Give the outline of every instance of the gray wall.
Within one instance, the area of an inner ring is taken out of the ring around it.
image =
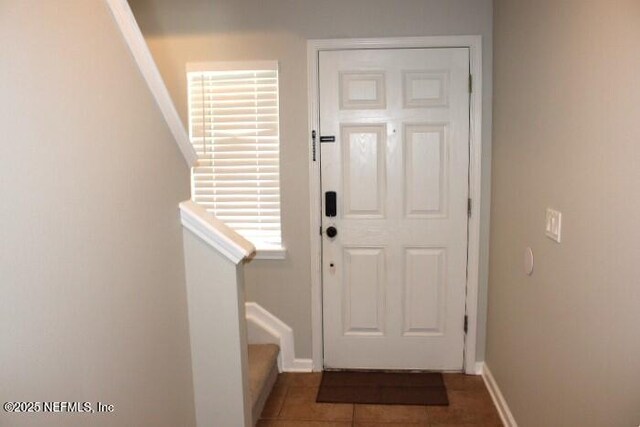
[[[189,197],[189,172],[103,0],[74,0],[46,1],[25,0],[2,2],[0,16],[0,128],[3,132],[0,147],[0,396],[0,401],[85,401],[114,403],[116,412],[108,415],[50,414],[9,414],[0,410],[0,425],[23,426],[194,426],[194,418],[181,231],[176,203]]]
[[[192,61],[221,60],[278,60],[280,65],[281,107],[281,163],[283,239],[289,253],[286,261],[254,261],[247,267],[246,278],[249,300],[254,300],[279,317],[294,329],[297,357],[311,357],[309,213],[308,166],[306,39],[327,38],[478,34],[484,36],[484,112],[483,195],[487,201],[482,207],[482,244],[480,302],[479,360],[484,354],[484,324],[487,278],[491,116],[491,70],[492,0],[405,0],[401,1],[371,0],[272,0],[268,1],[246,0],[131,0],[131,5],[182,117],[186,121],[187,115],[186,102],[185,63]]]
[[[494,137],[490,291],[487,350],[487,361],[520,426],[635,426],[640,424],[640,280],[637,269],[640,258],[640,190],[640,43],[640,3],[636,0],[590,1],[578,0],[522,2],[500,0],[495,3],[495,50]],[[562,244],[558,244],[544,237],[545,207],[559,208],[563,215]],[[531,246],[536,256],[535,272],[531,278],[522,273],[524,247]]]

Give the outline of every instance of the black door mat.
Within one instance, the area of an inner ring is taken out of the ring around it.
[[[445,384],[441,373],[427,372],[407,372],[397,373],[393,372],[339,371],[324,371],[316,401],[323,403],[349,403],[372,404],[411,405],[430,405],[445,406],[449,404]]]

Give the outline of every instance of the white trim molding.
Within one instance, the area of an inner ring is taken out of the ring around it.
[[[278,61],[272,60],[265,60],[261,61],[218,61],[196,62],[190,62],[186,64],[186,72],[189,73],[193,72],[196,73],[212,71],[227,71],[250,70],[278,70],[279,66]]]
[[[180,213],[182,225],[188,229],[222,254],[235,264],[251,258],[255,255],[256,250],[253,244],[212,215],[203,208],[192,201],[184,201],[179,204]]]
[[[298,373],[313,372],[313,363],[312,359],[295,358],[289,370],[284,372],[300,372]]]
[[[475,365],[475,369],[474,371],[475,375],[483,375],[484,366],[484,362],[476,362]]]
[[[279,345],[280,349],[280,353],[278,357],[278,365],[281,372],[312,372],[312,360],[295,358],[294,338],[292,329],[278,318],[258,304],[254,302],[246,302],[245,306],[248,334],[248,340],[249,344],[257,344],[270,343]]]
[[[319,52],[327,50],[403,48],[468,48],[470,57],[470,73],[473,79],[473,89],[470,95],[470,133],[469,196],[473,202],[473,210],[468,222],[468,246],[466,308],[468,319],[468,331],[465,337],[464,371],[469,374],[476,374],[476,353],[477,341],[480,233],[481,179],[482,141],[482,36],[437,36],[435,37],[411,37],[360,39],[335,39],[309,40],[307,46],[309,121],[309,141],[310,225],[312,304],[312,338],[314,370],[322,370],[323,366],[322,282],[321,265],[322,238],[318,233],[321,223],[321,201],[319,147],[317,141],[315,147],[311,138],[312,132],[319,130],[319,89],[318,62]]]
[[[501,391],[490,370],[486,364],[483,364],[482,373],[482,377],[496,407],[503,423],[507,427],[517,427],[516,421]]]
[[[282,247],[278,247],[268,248],[258,247],[254,259],[259,260],[284,260],[287,256],[287,252],[286,248]]]
[[[190,141],[182,120],[181,120],[170,95],[129,5],[127,0],[106,0],[118,26],[139,68],[141,73],[149,88],[179,148],[183,155],[188,166],[192,167],[196,165],[198,157]]]

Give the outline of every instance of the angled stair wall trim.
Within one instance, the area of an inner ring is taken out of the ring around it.
[[[313,369],[313,363],[311,359],[295,358],[294,338],[292,329],[278,318],[261,306],[255,302],[247,302],[245,306],[248,334],[248,340],[249,344],[263,344],[267,343],[276,344],[280,347],[280,354],[278,357],[278,365],[281,372],[311,372]]]
[[[186,130],[150,51],[129,5],[127,0],[106,0],[118,27],[137,64],[139,69],[164,117],[167,124],[174,137],[177,144],[185,159],[188,166],[192,167],[196,165],[198,157],[190,141]]]

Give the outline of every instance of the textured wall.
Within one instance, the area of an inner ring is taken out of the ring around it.
[[[640,258],[638,211],[640,207],[640,80],[637,75],[640,68],[640,4],[637,0],[591,1],[578,0],[522,2],[500,0],[495,3],[494,121],[491,256],[487,353],[487,361],[520,426],[628,426],[640,424],[640,283],[636,267]],[[544,237],[545,207],[554,207],[563,213],[562,244],[558,244]],[[522,273],[524,247],[531,246],[536,257],[535,272],[531,278]]]
[[[487,201],[482,207],[482,239],[479,342],[478,357],[481,361],[484,353],[484,327],[488,256],[488,226],[491,118],[491,62],[492,0],[404,0],[400,2],[381,0],[272,0],[268,1],[244,0],[131,0],[132,7],[183,119],[187,117],[185,64],[191,61],[224,60],[278,60],[280,67],[282,218],[284,242],[289,252],[285,261],[253,261],[247,268],[246,275],[248,298],[256,301],[292,327],[295,334],[297,357],[311,357],[311,317],[309,225],[308,153],[307,70],[306,40],[316,38],[373,37],[437,35],[482,35],[484,43],[484,110],[483,195]]]
[[[0,4],[0,128],[2,132],[0,154],[0,401],[76,401],[105,402],[116,405],[114,414],[0,414],[1,426],[194,426],[194,418],[181,231],[176,203],[189,197],[189,172],[103,0],[72,0],[48,1],[22,0]]]

